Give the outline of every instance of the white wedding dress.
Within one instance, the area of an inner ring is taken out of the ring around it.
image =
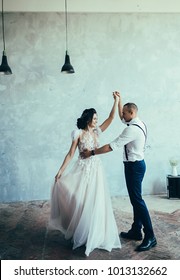
[[[83,160],[80,156],[71,169],[67,174],[63,173],[61,177],[54,185],[52,189],[51,200],[51,211],[50,215],[49,228],[59,230],[63,233],[66,239],[72,239],[74,249],[83,245],[86,246],[85,254],[88,256],[95,248],[103,249],[110,251],[114,248],[121,248],[121,245],[115,220],[112,207],[109,191],[106,185],[105,176],[100,158],[95,155]],[[93,150],[99,146],[99,136],[101,132],[100,127],[94,130],[95,138],[90,133],[80,129],[73,131],[72,136],[73,140],[80,136],[80,140],[78,144],[79,153],[85,149]]]

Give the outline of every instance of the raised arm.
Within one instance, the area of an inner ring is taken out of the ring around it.
[[[115,91],[115,93],[119,98],[118,106],[118,110],[119,116],[122,121],[123,118],[123,110],[122,99],[120,93],[117,91]]]
[[[108,118],[100,125],[101,131],[102,131],[106,130],[111,123],[114,118],[118,102],[119,102],[119,96],[113,92],[113,94],[114,102]]]
[[[64,171],[69,163],[72,159],[76,150],[78,142],[78,139],[80,138],[78,138],[72,142],[71,146],[69,151],[65,157],[63,162],[59,169],[59,170],[55,177],[55,181],[57,181],[61,176]]]

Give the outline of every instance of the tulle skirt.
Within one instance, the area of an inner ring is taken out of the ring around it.
[[[53,186],[51,196],[51,211],[50,215],[49,228],[59,230],[63,233],[66,239],[72,239],[74,249],[83,245],[86,246],[85,254],[88,256],[95,248],[103,249],[110,251],[114,248],[121,248],[121,246],[116,223],[114,216],[109,192],[105,180],[105,176],[101,161],[97,156],[95,156],[83,160],[78,158],[71,171],[66,174],[63,173],[61,177]]]

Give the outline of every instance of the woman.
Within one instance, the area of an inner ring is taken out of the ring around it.
[[[119,98],[115,93],[113,93],[114,103],[108,118],[98,127],[97,124],[97,114],[94,108],[84,110],[81,116],[77,121],[77,129],[72,132],[72,143],[70,149],[63,162],[55,178],[55,182],[52,190],[51,199],[51,204],[50,227],[60,230],[64,234],[66,239],[72,239],[74,249],[83,245],[86,246],[85,254],[88,256],[95,248],[104,249],[110,251],[114,248],[120,248],[121,246],[117,228],[112,208],[110,196],[106,185],[104,172],[102,166],[101,160],[96,156],[92,156],[87,159],[83,159],[79,156],[72,169],[66,175],[64,171],[72,158],[73,158],[77,146],[79,150],[79,154],[85,149],[93,150],[99,146],[99,135],[108,128],[114,117]]]

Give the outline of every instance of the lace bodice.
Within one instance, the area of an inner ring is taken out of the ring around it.
[[[86,149],[91,150],[92,150],[99,147],[100,145],[99,138],[100,132],[101,134],[101,130],[98,126],[95,130],[94,128],[94,133],[92,134],[88,131],[83,130],[79,129],[72,132],[72,136],[73,140],[80,136],[80,141],[79,139],[78,145],[79,153]]]
[[[80,140],[78,144],[79,152],[81,152],[86,149],[91,150],[92,150],[99,147],[99,138],[96,132],[95,131],[93,136],[90,132],[86,131],[85,133],[84,130],[80,137]]]

